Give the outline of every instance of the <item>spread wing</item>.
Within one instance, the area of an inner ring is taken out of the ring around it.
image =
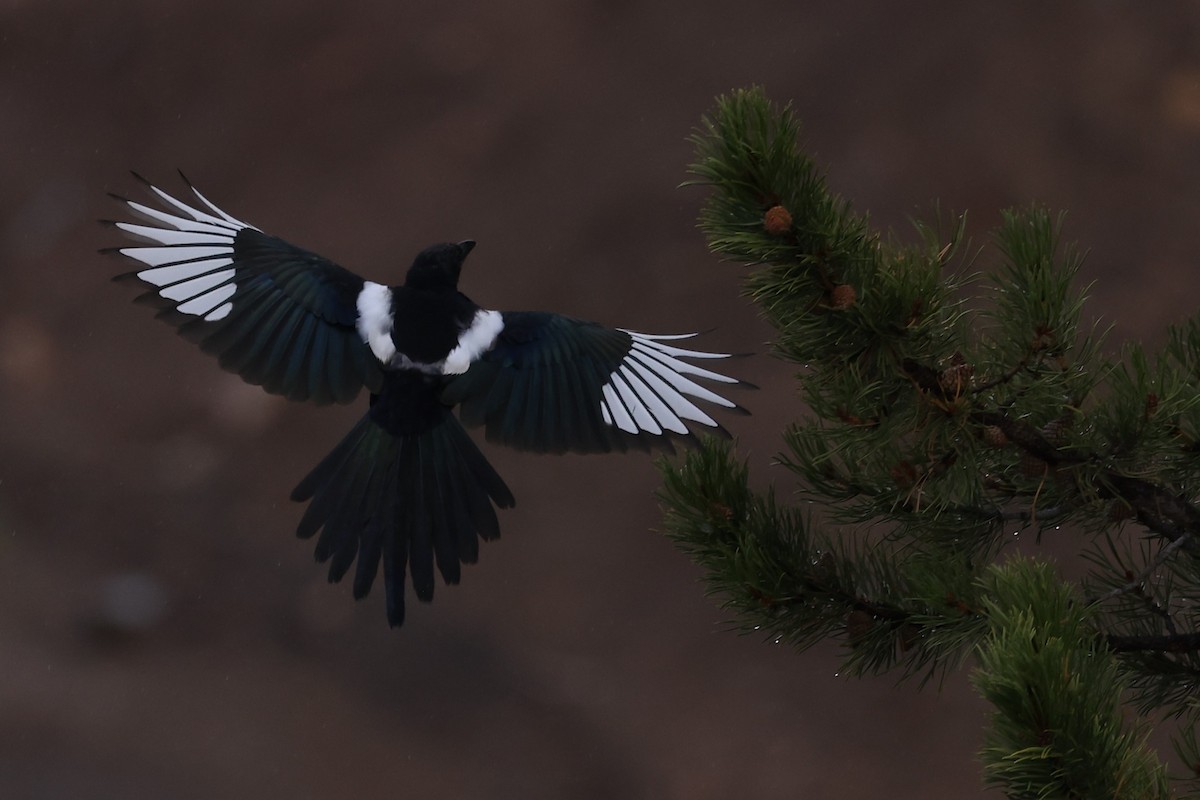
[[[107,221],[140,244],[110,249],[140,264],[138,269],[115,278],[149,287],[137,300],[160,308],[159,316],[218,359],[222,367],[269,391],[296,400],[312,400],[318,403],[351,402],[363,386],[376,391],[383,381],[380,365],[357,329],[357,302],[364,285],[363,279],[322,257],[267,234],[219,209],[189,184],[197,205],[188,205],[147,182],[158,208],[116,196],[140,222]]]
[[[493,343],[463,374],[450,380],[443,394],[443,402],[460,405],[460,415],[465,424],[485,426],[487,439],[520,449],[551,453],[574,452],[587,453],[657,448],[672,449],[672,440],[694,440],[694,429],[729,435],[698,403],[706,403],[745,413],[740,407],[697,382],[703,380],[727,384],[749,385],[690,363],[687,359],[721,359],[728,355],[684,349],[671,343],[696,334],[666,336],[637,333],[543,312],[504,312],[502,329]]]

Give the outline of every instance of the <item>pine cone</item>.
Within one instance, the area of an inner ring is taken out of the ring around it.
[[[1007,436],[999,426],[993,425],[988,425],[983,427],[980,434],[982,440],[989,446],[995,448],[1002,448],[1008,445],[1010,441]]]
[[[1066,416],[1049,422],[1040,429],[1040,433],[1047,442],[1057,448],[1059,448],[1066,444],[1068,438],[1067,431],[1070,426],[1070,420]]]
[[[850,284],[840,284],[833,287],[830,291],[830,304],[833,309],[840,310],[845,310],[851,307],[856,303],[857,295],[855,289]]]
[[[781,205],[775,205],[768,209],[764,214],[763,223],[765,230],[770,234],[776,236],[782,236],[787,234],[791,231],[793,220],[789,211]]]
[[[953,365],[942,370],[939,374],[939,384],[945,395],[952,397],[958,397],[970,388],[974,372],[974,366],[965,363]]]

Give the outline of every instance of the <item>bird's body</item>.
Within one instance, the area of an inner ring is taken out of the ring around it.
[[[670,446],[672,439],[692,439],[691,425],[724,432],[693,400],[739,408],[693,379],[739,382],[681,360],[725,356],[684,349],[669,343],[687,336],[649,336],[542,312],[499,312],[481,308],[457,289],[461,267],[474,242],[437,244],[418,253],[402,285],[390,286],[365,280],[332,262],[229,216],[193,189],[201,207],[191,206],[148,184],[163,209],[120,198],[145,223],[112,222],[142,244],[116,249],[141,265],[137,271],[117,277],[151,287],[139,299],[161,308],[161,316],[247,381],[294,400],[350,403],[364,386],[370,393],[370,408],[350,433],[293,491],[293,500],[310,501],[296,532],[302,537],[317,536],[316,557],[329,563],[329,580],[339,581],[355,563],[354,596],[366,596],[382,563],[390,625],[403,623],[406,573],[419,600],[433,598],[435,565],[447,583],[458,583],[461,564],[476,561],[479,541],[500,535],[495,509],[513,506],[513,495],[462,426],[483,425],[489,440],[536,452],[594,452]]]

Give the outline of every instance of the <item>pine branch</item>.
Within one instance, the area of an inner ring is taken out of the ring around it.
[[[1069,587],[1065,586],[1047,565],[1018,559],[991,570],[985,579],[992,631],[980,652],[980,665],[971,680],[996,709],[983,753],[987,780],[1003,789],[1008,797],[1143,798],[1169,796],[1164,771],[1144,745],[1144,726],[1126,730],[1119,706],[1122,688],[1115,663],[1095,648],[1087,620]]]
[[[996,709],[987,757],[989,777],[1014,797],[1166,797],[1164,773],[1141,743],[1141,727],[1125,727],[1119,709],[1124,689],[1144,708],[1177,712],[1200,703],[1200,645],[1191,631],[1200,625],[1200,318],[1170,332],[1167,347],[1153,359],[1134,344],[1115,363],[1100,356],[1098,330],[1081,322],[1085,294],[1076,285],[1083,258],[1062,236],[1063,218],[1036,207],[1006,212],[992,240],[998,259],[985,280],[965,271],[977,258],[964,243],[965,218],[915,225],[915,242],[872,231],[868,219],[829,192],[824,176],[798,144],[800,126],[791,109],[774,106],[759,89],[723,96],[695,135],[694,180],[712,191],[699,222],[714,253],[752,265],[744,287],[776,330],[775,353],[798,366],[799,397],[811,414],[787,427],[778,461],[795,481],[795,497],[817,513],[808,516],[749,486],[748,470],[727,445],[708,444],[676,464],[662,462],[667,533],[705,569],[708,587],[735,616],[737,626],[804,649],[831,637],[845,643],[843,670],[853,675],[893,670],[927,680],[977,656],[977,684]],[[1091,604],[1077,601],[1078,589],[1043,564],[1002,560],[1015,522],[1040,534],[1051,525],[1098,532],[1107,547],[1082,554],[1093,563]],[[1136,558],[1122,525],[1149,535]]]
[[[1161,535],[1171,540],[1183,540],[1182,548],[1195,552],[1196,546],[1193,540],[1200,531],[1200,508],[1162,486],[1144,479],[1109,472],[1104,475],[1104,480],[1111,488],[1111,495],[1127,503],[1134,511],[1137,519],[1150,531]]]
[[[859,551],[817,534],[792,511],[779,508],[772,494],[760,497],[749,490],[747,467],[734,461],[728,443],[711,439],[676,468],[663,461],[665,481],[660,497],[666,508],[666,534],[706,570],[709,592],[723,597],[723,606],[737,613],[739,628],[805,649],[832,636],[844,638],[850,650],[844,669],[851,674],[886,670],[901,663],[907,674],[921,674],[927,679],[960,661],[984,633],[984,623],[975,608],[970,572],[964,565],[924,562],[911,556],[902,573],[903,558],[886,548]],[[958,588],[958,595],[946,588],[948,580]]]
[[[1192,542],[1194,536],[1189,533],[1178,537],[1162,548],[1159,552],[1143,571],[1131,580],[1095,598],[1087,600],[1088,605],[1099,605],[1116,598],[1120,595],[1140,590],[1155,571],[1165,563],[1178,549]]]
[[[1106,636],[1107,644],[1112,651],[1119,652],[1151,651],[1161,653],[1184,653],[1200,651],[1200,632],[1183,633],[1160,636],[1124,636],[1113,634]]]

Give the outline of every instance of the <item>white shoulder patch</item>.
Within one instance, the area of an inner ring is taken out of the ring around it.
[[[392,297],[391,291],[387,286],[369,281],[365,281],[356,301],[357,314],[356,327],[363,342],[369,345],[372,352],[381,363],[388,364],[396,354],[396,349],[391,337],[393,328]]]
[[[503,315],[499,311],[480,309],[475,315],[469,327],[461,333],[457,345],[447,356],[443,363],[442,370],[443,374],[463,374],[477,358],[491,348],[504,327]]]

